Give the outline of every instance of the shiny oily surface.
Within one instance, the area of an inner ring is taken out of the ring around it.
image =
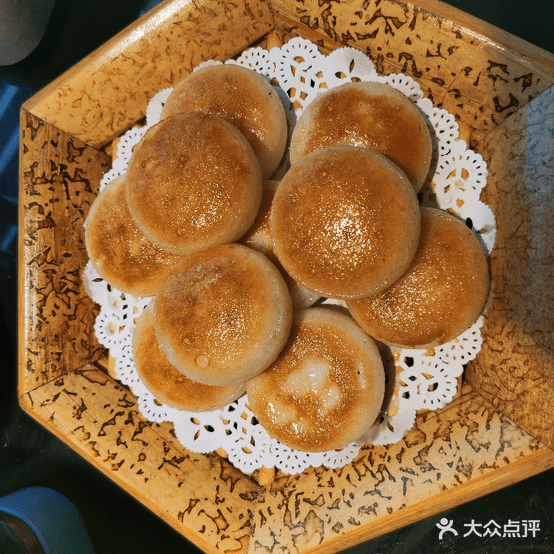
[[[294,449],[315,452],[341,448],[365,434],[377,418],[383,401],[385,381],[383,365],[376,344],[348,316],[328,308],[310,307],[295,314],[289,341],[276,361],[268,370],[247,383],[248,400],[254,414],[267,432],[274,438]]]
[[[284,177],[275,195],[272,208],[271,221],[275,253],[287,272],[307,289],[327,297],[342,298],[357,298],[379,292],[394,282],[407,268],[416,250],[419,236],[420,214],[418,201],[414,190],[407,178],[395,165],[380,154],[366,149],[347,146],[335,146],[313,152],[295,163]]]
[[[194,112],[209,113],[222,117],[234,125],[244,135],[251,145],[260,162],[263,178],[269,178],[275,170],[284,154],[287,138],[287,122],[283,104],[276,91],[264,77],[253,70],[235,64],[216,64],[196,70],[175,86],[167,100],[162,113],[163,118],[180,112]]]
[[[127,191],[130,209],[144,233],[154,242],[175,253],[188,254],[214,245],[237,240],[253,223],[260,203],[262,186],[259,164],[248,142],[231,124],[215,115],[196,114],[179,114],[163,120],[149,129],[136,147],[129,162],[127,177]]]
[[[240,397],[245,391],[245,384],[238,383],[228,387],[216,387],[202,384],[189,379],[180,372],[169,361],[160,347],[156,335],[154,323],[154,304],[150,303],[142,313],[137,322],[133,335],[133,358],[136,369],[142,382],[158,401],[181,410],[200,412],[209,411],[221,408]]]
[[[262,202],[255,221],[253,225],[241,239],[239,242],[264,254],[280,271],[284,278],[290,293],[293,304],[293,308],[296,310],[308,307],[314,303],[320,298],[319,294],[311,292],[301,285],[290,276],[282,266],[274,252],[272,235],[270,221],[271,208],[275,192],[279,185],[279,181],[273,180],[265,180],[263,184]]]
[[[264,180],[262,184],[263,186],[261,203],[255,220],[251,228],[241,237],[240,242],[248,246],[261,252],[266,256],[270,256],[273,250],[273,242],[271,233],[270,216],[273,199],[276,191],[280,183],[278,180]]]
[[[172,271],[160,289],[155,300],[155,317],[156,331],[161,347],[171,362],[189,378],[205,384],[220,386],[229,386],[260,373],[274,361],[287,339],[292,319],[292,303],[285,283],[280,273],[268,259],[260,253],[238,244],[227,244],[185,257]]]
[[[85,229],[85,240],[88,255],[95,269],[102,278],[120,291],[138,296],[153,296],[173,265],[180,260],[181,256],[166,251],[151,241],[142,233],[128,208],[125,186],[125,176],[118,176],[102,190],[92,205],[87,218]]]
[[[366,147],[379,152],[399,166],[406,173],[417,193],[423,185],[430,170],[432,151],[432,139],[425,120],[418,108],[405,96],[388,84],[373,82],[358,82],[343,84],[322,94],[311,103],[300,117],[292,136],[290,148],[291,163],[316,150],[333,145],[343,144]]]
[[[379,294],[363,299],[347,302],[348,307],[355,320],[374,338],[390,345],[408,348],[425,348],[440,345],[454,339],[474,323],[482,311],[489,292],[490,281],[486,254],[475,235],[462,221],[445,211],[423,207],[420,243],[412,264],[406,273],[389,288]]]

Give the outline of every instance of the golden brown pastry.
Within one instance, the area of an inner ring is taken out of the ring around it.
[[[311,307],[295,313],[290,338],[278,359],[265,372],[246,383],[249,404],[255,416],[269,435],[291,448],[303,451],[318,452],[342,448],[365,434],[375,422],[383,402],[385,386],[385,375],[379,352],[373,340],[362,331],[349,316],[331,309]]]
[[[408,271],[390,287],[379,294],[358,300],[347,302],[347,306],[355,319],[365,331],[376,339],[387,344],[403,348],[428,348],[449,342],[458,336],[474,323],[482,311],[488,295],[490,283],[487,259],[481,244],[471,230],[458,218],[444,210],[422,207],[421,234],[418,250]]]
[[[245,384],[237,383],[229,387],[216,387],[198,383],[187,378],[172,365],[160,347],[156,335],[154,323],[154,306],[152,301],[139,317],[133,333],[133,358],[136,370],[142,382],[158,401],[178,409],[194,412],[200,412],[211,411],[225,406],[240,397],[245,391]]]
[[[153,296],[164,278],[172,267],[182,257],[166,251],[148,239],[138,227],[128,208],[125,187],[125,175],[116,178],[101,191],[91,206],[85,225],[85,241],[88,255],[95,269],[104,280],[120,291],[137,296]]]
[[[259,164],[248,142],[234,126],[219,117],[207,114],[192,113],[175,115],[160,122],[149,129],[135,148],[129,162],[127,176],[127,193],[130,210],[144,234],[162,247],[172,252],[185,255],[218,244],[235,241],[252,225],[260,204],[262,187]]]
[[[271,231],[270,220],[271,207],[274,195],[280,181],[270,180],[265,180],[263,184],[262,202],[255,221],[253,225],[241,239],[240,243],[261,252],[269,258],[281,272],[289,289],[294,309],[297,310],[306,308],[312,305],[320,298],[319,294],[310,291],[295,281],[284,269],[280,263],[273,250],[273,240]]]
[[[381,154],[367,149],[348,146],[336,146],[318,150],[300,159],[284,176],[273,200],[271,222],[275,253],[286,271],[306,288],[323,296],[337,298],[357,298],[376,293],[392,284],[407,268],[416,250],[419,237],[420,215],[419,206],[415,191],[406,177],[396,166]]]
[[[234,64],[216,64],[196,70],[174,87],[163,108],[162,118],[181,112],[194,112],[211,113],[222,117],[237,127],[250,143],[260,162],[263,178],[267,179],[274,173],[284,153],[287,140],[287,121],[283,105],[276,91],[263,76],[250,69]]]
[[[357,82],[343,84],[324,93],[313,100],[299,118],[292,135],[290,147],[290,159],[293,164],[299,159],[312,151],[332,145],[343,144],[366,147],[377,151],[389,158],[405,172],[417,193],[421,188],[429,173],[432,154],[432,140],[424,117],[418,109],[408,98],[388,84],[375,82]]]
[[[292,305],[289,292],[279,270],[262,254],[238,243],[217,246],[185,257],[171,272],[155,297],[155,317],[156,331],[161,347],[171,362],[186,376],[201,383],[219,386],[231,386],[260,373],[272,363],[287,340],[292,318]]]

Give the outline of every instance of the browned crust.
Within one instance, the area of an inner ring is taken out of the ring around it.
[[[378,153],[367,149],[350,146],[334,146],[312,152],[294,164],[284,177],[274,198],[271,219],[275,253],[286,270],[307,289],[328,297],[357,298],[379,292],[396,280],[407,268],[416,250],[419,236],[420,212],[415,191],[406,177],[394,164]]]
[[[482,312],[490,287],[488,264],[485,252],[473,232],[458,218],[443,210],[421,207],[422,221],[420,243],[413,261],[406,273],[390,287],[379,294],[358,300],[346,302],[350,311],[363,328],[374,338],[387,344],[403,348],[427,348],[445,343],[454,339],[471,326]]]

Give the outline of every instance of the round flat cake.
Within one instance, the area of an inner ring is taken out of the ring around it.
[[[274,195],[279,185],[279,181],[273,180],[265,180],[263,184],[262,202],[255,221],[253,225],[241,239],[239,242],[264,254],[281,272],[289,289],[293,305],[293,309],[297,310],[309,307],[322,297],[318,294],[310,291],[301,285],[290,276],[282,266],[274,252],[272,235],[270,221],[271,208]]]
[[[262,183],[259,164],[248,142],[235,127],[223,119],[209,114],[188,113],[174,115],[149,128],[135,148],[129,162],[126,182],[129,208],[145,235],[165,249],[175,253],[184,255],[216,245],[234,241],[241,237],[253,223],[261,201]]]
[[[85,243],[89,257],[98,274],[107,282],[120,291],[138,296],[153,296],[172,266],[180,260],[181,256],[168,252],[148,239],[140,229],[128,208],[125,185],[125,175],[117,177],[102,190],[93,203],[87,217],[85,228]]]
[[[260,162],[263,178],[267,179],[273,174],[282,159],[286,146],[288,130],[286,116],[282,102],[277,92],[263,76],[248,68],[233,64],[215,64],[198,69],[177,84],[166,101],[162,113],[163,118],[180,112],[195,112],[210,113],[222,117],[237,127],[250,143]]]
[[[478,239],[462,221],[448,212],[433,208],[422,207],[421,234],[419,246],[413,261],[406,273],[390,287],[378,294],[369,297],[346,302],[351,314],[363,329],[377,340],[392,346],[423,349],[446,343],[456,338],[475,322],[483,310],[490,289],[490,280],[486,255]]]
[[[231,386],[260,373],[273,362],[288,338],[292,317],[292,302],[285,282],[279,271],[263,254],[239,244],[226,244],[187,256],[173,268],[155,297],[155,317],[156,331],[160,345],[170,361],[185,375],[191,379],[208,385]]]
[[[159,345],[155,331],[154,318],[154,306],[152,301],[139,317],[133,333],[133,360],[138,374],[142,382],[158,401],[181,410],[196,412],[212,411],[223,407],[245,394],[245,385],[241,383],[236,383],[228,387],[217,387],[202,384],[189,379],[180,372],[171,363]]]
[[[407,177],[387,157],[368,149],[349,146],[334,146],[315,151],[296,162],[284,176],[274,198],[271,213],[271,224],[275,253],[286,271],[304,287],[325,297],[340,298],[358,298],[379,292],[394,282],[407,268],[415,253],[419,237],[420,214],[417,196]]]
[[[341,144],[370,148],[379,152],[395,163],[409,178],[417,193],[425,182],[430,169],[432,154],[432,140],[425,118],[419,110],[408,98],[388,84],[376,82],[356,82],[344,84],[323,93],[312,101],[299,118],[292,135],[290,147],[290,159],[292,164],[309,153],[325,147]]]
[[[376,345],[349,316],[329,308],[311,307],[295,313],[290,338],[277,360],[263,373],[247,382],[246,386],[249,404],[255,416],[269,435],[293,449],[310,452],[322,452],[342,448],[363,436],[373,425],[380,412],[384,398],[385,384],[384,368]]]

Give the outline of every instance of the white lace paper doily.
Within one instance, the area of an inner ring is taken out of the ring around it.
[[[118,379],[130,388],[137,397],[142,414],[152,422],[173,422],[178,440],[190,450],[203,454],[223,447],[233,465],[247,473],[263,467],[275,467],[289,474],[298,473],[310,466],[341,467],[351,461],[368,440],[375,445],[386,445],[400,441],[412,427],[419,409],[435,410],[444,406],[454,397],[464,364],[475,357],[482,344],[481,329],[483,317],[454,341],[431,350],[385,349],[384,356],[392,361],[387,367],[387,396],[381,415],[380,423],[373,427],[368,436],[339,451],[315,453],[296,452],[271,438],[251,413],[246,395],[220,410],[202,413],[191,413],[160,404],[140,381],[133,363],[131,340],[134,324],[150,299],[134,297],[116,290],[100,278],[89,262],[85,270],[85,284],[90,297],[102,307],[95,324],[96,336],[116,360],[115,369]],[[312,42],[296,37],[281,47],[268,51],[261,48],[248,49],[238,59],[225,62],[246,66],[260,73],[272,83],[285,104],[290,132],[305,107],[321,92],[353,80],[387,82],[412,100],[426,117],[434,139],[434,176],[421,192],[422,204],[450,210],[468,223],[489,255],[494,245],[496,225],[493,213],[479,198],[486,183],[487,168],[482,158],[471,150],[459,136],[459,129],[454,116],[442,109],[435,108],[430,100],[425,98],[418,84],[410,77],[398,73],[379,77],[373,64],[365,54],[353,48],[341,48],[324,57]],[[126,170],[133,148],[140,140],[148,128],[159,121],[163,105],[172,89],[164,89],[154,96],[149,103],[144,126],[131,129],[120,138],[111,170],[102,179],[101,188]],[[288,168],[285,161],[276,173],[275,178],[280,178]],[[222,63],[209,60],[199,66]],[[323,304],[339,304],[333,300],[324,300]]]

